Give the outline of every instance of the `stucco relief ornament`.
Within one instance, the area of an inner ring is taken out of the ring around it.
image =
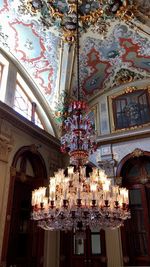
[[[138,148],[137,148],[131,153],[132,155],[132,157],[139,157],[144,155],[144,151],[142,149]]]
[[[134,81],[141,79],[144,79],[145,77],[146,76],[142,75],[139,73],[134,72],[128,69],[123,68],[119,70],[116,74],[113,80],[112,85],[111,87],[118,86],[122,84],[128,83]]]
[[[12,144],[7,140],[4,139],[6,138],[0,137],[0,161],[7,162],[8,162],[9,154],[11,152],[12,148]]]
[[[76,29],[77,25],[76,21],[77,15],[77,9],[76,0],[21,0],[17,8],[17,13],[20,13],[22,15],[28,15],[33,19],[43,24],[46,30],[53,26],[55,28],[59,29],[64,40],[69,43],[73,43],[76,38]],[[104,25],[104,20],[116,17],[121,17],[122,19],[127,12],[130,8],[132,0],[94,0],[96,1],[90,0],[80,0],[79,3],[78,10],[79,22],[79,26],[81,31],[86,31],[87,28],[94,25],[99,25],[101,20],[99,19],[102,18],[103,22]],[[102,30],[104,33],[105,29],[103,24]]]

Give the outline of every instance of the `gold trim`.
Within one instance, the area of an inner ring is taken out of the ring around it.
[[[68,85],[68,92],[70,96],[71,94],[71,86],[73,81],[74,73],[75,58],[76,54],[75,53],[75,48],[73,45],[70,49],[72,48],[72,52],[69,53],[72,53],[71,60],[72,58],[71,64],[70,71],[71,69],[70,73]],[[70,55],[69,56],[70,58]]]
[[[110,125],[111,133],[118,133],[131,130],[139,129],[150,126],[150,122],[148,123],[143,124],[141,125],[133,126],[126,128],[119,129],[115,129],[115,125],[113,113],[113,101],[116,97],[121,96],[125,94],[129,94],[137,90],[147,90],[149,95],[150,93],[150,86],[143,87],[143,86],[138,87],[132,86],[128,87],[127,87],[121,91],[118,92],[112,95],[108,96],[108,100],[109,104],[108,102],[109,111]]]
[[[29,147],[31,152],[35,154],[37,154],[38,150],[38,146],[34,144],[31,144],[33,145],[29,145],[31,146]]]
[[[142,149],[138,148],[137,148],[131,153],[132,157],[139,157],[144,155],[144,151]]]
[[[59,67],[57,76],[58,78],[58,84],[57,99],[58,99],[60,94],[61,86],[60,81],[61,83],[61,76],[62,64],[62,60],[64,49],[64,44],[61,39],[60,43],[60,47],[59,58]]]
[[[93,112],[94,114],[94,120],[95,126],[95,130],[97,133],[98,136],[100,132],[100,129],[99,124],[100,126],[99,121],[99,116],[98,107],[98,103],[96,103],[96,104],[90,107],[89,110],[88,114],[90,114],[90,112]]]

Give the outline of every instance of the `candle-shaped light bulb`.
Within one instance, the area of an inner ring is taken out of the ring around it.
[[[48,197],[44,197],[43,201],[43,205],[45,209],[45,211],[48,211]]]
[[[52,177],[50,180],[49,190],[50,192],[50,200],[53,201],[55,200],[56,186],[56,182],[55,177]]]
[[[32,206],[35,206],[36,202],[36,196],[35,191],[36,190],[32,191]]]
[[[92,183],[90,187],[92,194],[92,200],[95,200],[96,196],[95,195],[97,187],[97,184],[96,183]]]
[[[46,193],[46,187],[40,187],[37,191],[38,196],[40,204],[41,202],[42,204]]]
[[[120,196],[122,200],[122,203],[124,203],[128,204],[128,190],[125,188],[120,188]]]
[[[104,199],[107,200],[108,198],[108,196],[110,184],[110,180],[106,179],[105,182],[106,183],[103,183]]]
[[[73,166],[69,166],[68,169],[68,175],[72,175],[74,172],[74,167]]]
[[[119,190],[119,186],[115,185],[112,187],[112,189],[113,197],[116,202],[118,200]]]

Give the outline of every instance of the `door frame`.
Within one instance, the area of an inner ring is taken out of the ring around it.
[[[12,211],[13,201],[14,191],[15,181],[18,179],[23,180],[26,176],[23,169],[24,165],[18,174],[17,170],[17,164],[20,158],[23,157],[29,156],[29,161],[33,161],[31,163],[35,177],[34,181],[35,187],[35,188],[40,186],[39,185],[43,186],[47,184],[47,172],[45,163],[43,158],[35,145],[30,145],[32,146],[24,146],[19,149],[14,156],[11,167],[10,168],[10,179],[8,195],[7,206],[5,223],[2,250],[2,254],[1,259],[3,263],[7,263],[7,255],[9,239]]]
[[[133,188],[141,189],[142,202],[145,202],[146,200],[146,189],[145,187],[149,185],[150,187],[150,182],[148,179],[148,182],[144,184],[144,183],[138,181],[137,183],[129,184],[124,184],[125,177],[121,177],[122,175],[122,171],[124,167],[126,162],[141,157],[143,158],[146,157],[150,159],[150,152],[148,151],[144,151],[138,148],[136,148],[133,152],[125,156],[119,163],[117,167],[116,174],[116,181],[121,187],[122,183],[124,187],[125,186],[129,189],[135,189]],[[129,257],[128,252],[125,232],[124,227],[121,227],[121,235],[122,243],[123,257],[124,263],[125,265],[129,265]],[[144,221],[147,222],[146,226],[149,237],[150,237],[150,224],[146,221],[148,221],[148,210],[147,208],[144,212]],[[149,256],[147,256],[147,261],[150,262],[150,241],[148,238],[148,246]],[[141,261],[143,260],[142,257],[139,257],[139,262],[141,259]],[[146,258],[145,259],[146,261]]]

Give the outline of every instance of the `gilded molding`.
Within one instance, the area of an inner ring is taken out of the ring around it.
[[[30,151],[35,154],[38,152],[38,146],[34,144],[33,144],[31,145],[30,146]]]
[[[113,178],[114,176],[114,166],[116,165],[116,161],[113,159],[109,159],[111,160],[103,160],[98,162],[98,166],[104,170],[105,170],[106,175],[110,178]]]
[[[132,157],[139,157],[144,155],[144,151],[141,149],[137,148],[131,153]]]
[[[17,6],[16,11],[19,15],[24,16],[29,15],[35,19],[39,24],[39,21],[45,30],[53,26],[59,31],[63,41],[72,44],[76,41],[77,19],[77,9],[79,9],[79,14],[78,18],[79,22],[79,27],[82,32],[86,32],[87,28],[97,25],[101,24],[101,21],[105,22],[111,18],[119,18],[120,20],[124,20],[128,22],[134,17],[134,9],[132,4],[127,0],[117,1],[107,1],[103,0],[87,1],[80,0],[78,6],[77,5],[75,0],[58,1],[50,0],[49,1],[45,0],[23,0],[20,5]],[[103,27],[103,33],[108,30]]]

